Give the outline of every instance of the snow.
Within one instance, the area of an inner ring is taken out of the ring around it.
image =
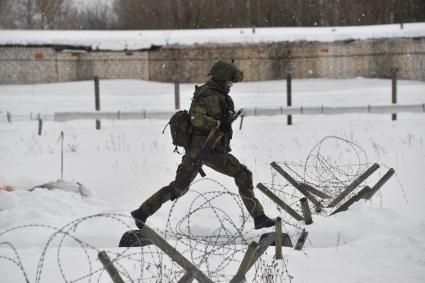
[[[22,282],[25,276],[18,266],[4,257],[18,261],[15,252],[3,242],[9,242],[15,247],[30,282],[52,282],[71,281],[99,269],[100,265],[96,259],[98,250],[106,250],[111,257],[121,256],[118,260],[121,270],[126,270],[133,279],[142,278],[140,282],[177,281],[183,274],[153,247],[127,249],[116,248],[122,233],[135,227],[128,214],[150,195],[173,179],[181,155],[174,154],[169,133],[161,134],[165,120],[102,121],[102,130],[95,131],[95,121],[45,122],[41,136],[37,136],[37,123],[29,121],[6,123],[5,111],[20,114],[94,110],[93,82],[37,85],[0,85],[0,186],[8,185],[16,189],[11,192],[0,192],[0,244],[0,270],[2,282]],[[248,282],[266,282],[265,276],[279,282],[425,282],[425,216],[423,202],[425,195],[425,176],[423,172],[425,156],[425,117],[423,113],[402,114],[394,122],[388,115],[355,114],[330,116],[293,116],[294,125],[288,127],[284,116],[263,117],[245,117],[241,131],[237,120],[232,143],[233,154],[253,172],[254,184],[261,182],[282,191],[280,195],[296,209],[299,196],[290,198],[296,191],[270,168],[270,162],[289,162],[297,173],[304,175],[303,167],[308,157],[312,163],[319,157],[331,164],[352,165],[342,171],[350,173],[363,171],[376,162],[382,166],[364,183],[372,187],[390,166],[397,172],[370,201],[358,201],[347,211],[328,217],[332,209],[313,215],[314,223],[307,226],[290,218],[256,189],[256,194],[271,217],[281,216],[285,220],[284,227],[294,243],[303,227],[310,233],[303,252],[284,247],[284,261],[273,260],[274,251],[271,247],[247,276]],[[204,258],[199,254],[210,253],[208,263],[201,264],[201,269],[218,282],[227,282],[235,274],[248,242],[259,239],[261,232],[253,231],[253,222],[239,206],[241,202],[232,179],[206,168],[207,179],[198,178],[187,195],[174,203],[167,202],[147,223],[194,263]],[[391,81],[387,80],[357,78],[348,80],[293,80],[293,105],[312,106],[386,104],[390,101]],[[101,82],[101,110],[173,110],[173,84],[120,80]],[[238,83],[231,92],[237,107],[273,107],[285,105],[285,81]],[[57,141],[62,130],[64,134],[64,181],[81,183],[94,194],[86,197],[65,188],[52,190],[37,188],[31,192],[27,190],[60,178],[60,145]],[[398,81],[399,104],[425,104],[425,82]],[[190,83],[181,86],[181,108],[187,108],[194,88]],[[90,281],[111,282],[106,273],[96,272]],[[197,240],[209,236],[218,248]],[[306,173],[309,178],[313,178],[318,165]],[[211,198],[210,207],[203,206],[204,198]],[[51,234],[73,221],[63,229],[65,234]],[[241,227],[243,232],[242,239],[235,230]],[[41,273],[36,271],[42,258]],[[319,149],[316,145],[326,137]],[[89,282],[88,277],[78,282]]]
[[[399,24],[372,26],[340,27],[310,27],[270,28],[237,28],[215,29],[181,30],[149,30],[127,31],[107,31],[99,30],[95,31],[31,30],[0,30],[0,45],[60,45],[81,46],[99,50],[131,50],[148,49],[154,46],[164,46],[176,44],[186,45],[201,44],[223,44],[275,42],[314,41],[325,42],[360,39],[425,37],[425,23],[405,23],[402,28]]]
[[[94,83],[91,81],[77,82],[50,84],[0,85],[0,112],[0,120],[5,118],[5,112],[9,110],[12,114],[29,116],[31,111],[35,118],[37,113],[51,114],[55,112],[78,111],[94,111]],[[317,79],[293,80],[292,85],[293,93],[292,106],[347,106],[386,105],[391,103],[391,81],[384,79],[374,79],[356,78],[339,80]],[[101,111],[174,111],[174,84],[147,81],[129,80],[100,80],[100,89]],[[277,80],[259,83],[253,82],[245,82],[234,86],[232,90],[235,102],[239,108],[273,108],[286,105],[286,81]],[[425,90],[425,82],[398,80],[398,103],[403,105],[423,103]],[[189,107],[195,84],[181,84],[180,89],[180,101],[182,109]]]

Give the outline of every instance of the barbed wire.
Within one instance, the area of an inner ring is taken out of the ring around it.
[[[168,213],[164,229],[154,228],[154,230],[185,255],[195,266],[205,271],[208,277],[218,282],[227,282],[235,274],[229,274],[228,266],[239,264],[246,250],[246,245],[253,240],[258,240],[261,232],[255,231],[250,227],[250,216],[243,203],[241,197],[216,180],[207,177],[193,182],[187,194],[173,203]],[[107,275],[97,259],[98,248],[76,236],[78,228],[83,224],[99,219],[106,219],[131,230],[134,222],[130,216],[116,213],[100,213],[76,219],[59,228],[42,224],[23,225],[10,228],[0,233],[0,239],[13,232],[30,229],[42,229],[52,231],[42,248],[35,274],[35,282],[40,282],[45,269],[47,252],[52,249],[53,243],[57,243],[56,250],[57,269],[64,282],[100,282]],[[366,151],[352,141],[334,136],[327,136],[314,146],[303,163],[284,161],[278,161],[298,180],[311,185],[334,198],[351,182],[361,174],[370,164],[367,159]],[[114,264],[126,282],[176,282],[186,273],[156,246],[149,245],[142,248],[125,248],[106,250],[111,257]],[[254,279],[263,282],[291,282],[294,276],[290,274],[287,261],[267,260],[262,259],[255,264]],[[270,186],[272,191],[301,214],[301,208],[299,202],[300,194],[296,189],[284,182],[271,170],[271,183],[263,183]],[[83,253],[87,268],[82,275],[75,278],[75,273],[67,273],[64,258],[64,247],[69,244],[70,239]],[[283,223],[283,229],[293,241],[299,238],[303,227],[273,203],[268,202],[267,211],[275,209],[281,216]],[[30,282],[17,250],[12,243],[5,241],[0,244],[13,251],[13,257],[0,254],[0,259],[6,260],[17,266],[27,282]],[[199,230],[195,222],[208,216],[208,226],[205,231]],[[202,192],[198,187],[211,186],[215,189]],[[230,202],[231,206],[222,205]],[[407,197],[402,187],[404,197]],[[381,166],[388,169],[388,165]],[[308,240],[309,244],[313,246],[312,242]]]

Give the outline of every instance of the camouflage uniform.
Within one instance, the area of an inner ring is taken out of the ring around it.
[[[140,217],[144,220],[158,210],[162,204],[169,200],[173,200],[179,197],[179,193],[176,190],[175,185],[190,172],[194,159],[197,154],[202,148],[210,131],[220,123],[220,127],[225,133],[224,137],[203,163],[205,165],[223,174],[233,177],[238,188],[244,204],[251,216],[255,218],[264,215],[262,206],[256,198],[253,191],[252,173],[247,167],[239,162],[237,158],[230,154],[230,141],[232,137],[231,120],[235,112],[233,100],[228,94],[230,90],[226,85],[226,81],[233,81],[235,82],[243,80],[243,74],[232,64],[220,61],[213,66],[211,72],[213,77],[207,83],[196,89],[192,103],[189,112],[191,116],[192,132],[192,138],[191,145],[185,149],[185,154],[182,158],[182,162],[178,167],[175,180],[168,185],[162,188],[154,194],[142,204],[136,214],[132,213],[135,218],[142,213]],[[191,177],[191,182],[196,177],[197,173],[194,173]]]

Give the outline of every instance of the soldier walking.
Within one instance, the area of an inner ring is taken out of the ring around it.
[[[177,170],[175,180],[155,193],[142,204],[138,209],[131,212],[131,216],[135,219],[136,225],[139,229],[143,228],[147,218],[155,213],[165,202],[179,198],[187,191],[180,190],[178,184],[189,177],[189,183],[193,181],[199,171],[193,172],[194,159],[202,149],[212,129],[218,128],[224,133],[223,137],[201,163],[221,173],[234,178],[244,205],[254,220],[255,229],[275,226],[275,220],[268,217],[264,214],[263,207],[255,196],[251,171],[230,153],[230,142],[232,134],[231,122],[235,114],[235,109],[233,101],[229,94],[232,85],[243,80],[243,74],[234,64],[222,61],[218,61],[213,65],[209,74],[211,78],[204,85],[197,87],[189,111],[192,131],[190,144],[185,147],[185,153]]]

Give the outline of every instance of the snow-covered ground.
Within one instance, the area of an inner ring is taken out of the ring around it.
[[[22,282],[25,276],[18,266],[7,258],[18,261],[14,251],[3,242],[9,242],[15,247],[30,282],[53,282],[72,281],[93,272],[92,277],[83,277],[79,282],[111,282],[106,273],[95,272],[101,267],[96,258],[98,250],[107,250],[112,258],[118,257],[119,268],[134,280],[141,282],[176,281],[184,274],[154,248],[116,249],[121,233],[134,227],[128,213],[154,192],[172,180],[181,156],[174,153],[169,133],[161,134],[166,120],[102,121],[102,130],[95,131],[95,121],[76,121],[64,123],[45,122],[42,136],[37,136],[37,124],[31,121],[6,123],[5,113],[52,113],[58,111],[94,110],[93,82],[42,85],[0,86],[0,184],[15,187],[13,192],[0,192],[0,282]],[[382,167],[363,183],[372,186],[391,167],[397,172],[371,201],[359,201],[347,211],[328,217],[332,209],[313,215],[314,224],[307,226],[292,219],[256,189],[256,193],[269,215],[283,217],[285,230],[295,242],[303,227],[310,233],[303,252],[284,247],[284,260],[273,260],[274,249],[270,248],[247,276],[249,282],[425,282],[425,210],[423,204],[425,193],[425,115],[401,113],[396,121],[391,121],[390,115],[293,116],[294,125],[286,126],[286,116],[262,117],[245,117],[241,131],[236,125],[232,144],[233,154],[251,169],[255,183],[262,182],[272,188],[295,208],[299,209],[295,190],[282,178],[274,173],[269,164],[274,161],[289,165],[298,173],[312,181],[333,171],[339,183],[344,184],[376,162]],[[208,179],[199,178],[185,197],[174,203],[169,202],[148,220],[148,225],[156,229],[191,260],[215,281],[228,282],[235,273],[248,243],[259,238],[260,233],[252,230],[253,224],[242,208],[233,180],[205,168]],[[293,105],[314,106],[386,104],[390,102],[391,81],[359,78],[350,80],[293,80]],[[173,110],[173,84],[136,81],[102,81],[101,86],[101,110]],[[238,83],[231,92],[237,107],[273,107],[285,105],[285,81]],[[87,198],[73,192],[40,189],[26,190],[60,178],[60,144],[57,140],[64,131],[64,179],[83,183],[93,194]],[[425,103],[425,82],[399,81],[399,104]],[[182,108],[188,108],[193,85],[182,85]],[[77,219],[74,225],[67,226],[65,239],[60,233],[49,239],[56,230]],[[326,171],[325,164],[336,166]]]
[[[359,39],[405,37],[425,37],[425,23],[406,23],[402,28],[399,24],[370,26],[340,27],[301,27],[279,28],[238,28],[216,29],[182,30],[167,30],[111,31],[62,31],[0,30],[0,45],[72,45],[89,47],[93,49],[104,50],[135,50],[149,48],[153,46],[160,46],[176,44],[191,45],[195,44],[234,43],[248,43],[298,41],[317,41],[326,42],[342,40]]]

